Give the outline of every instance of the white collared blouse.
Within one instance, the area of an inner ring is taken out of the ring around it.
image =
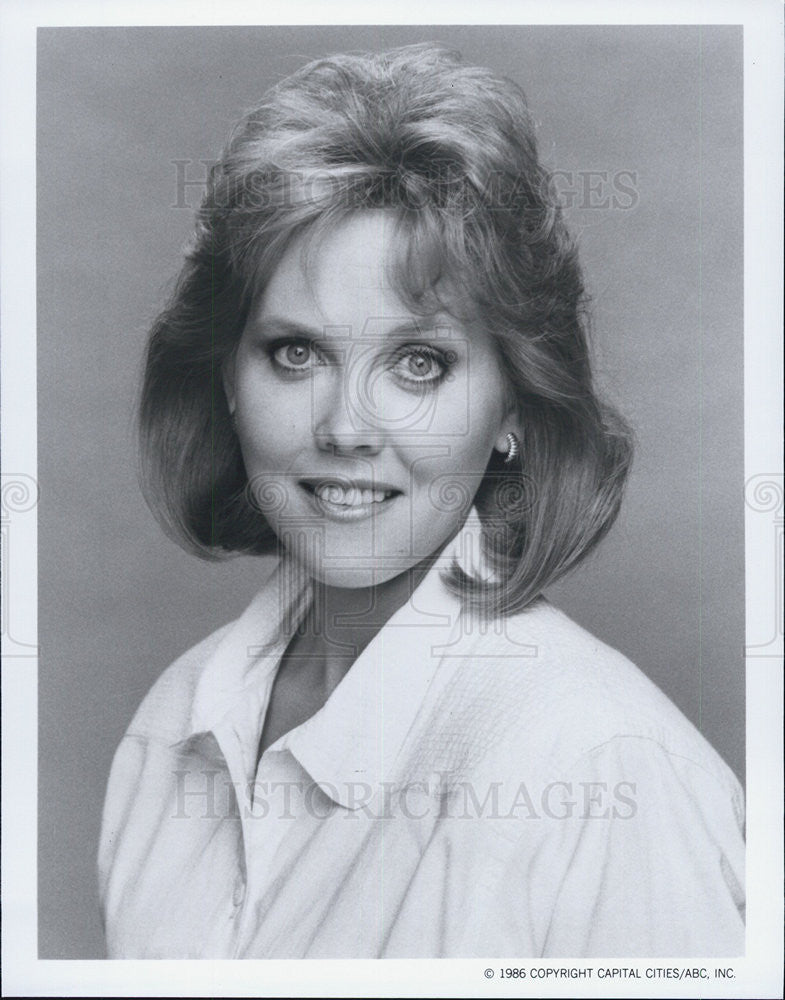
[[[259,737],[277,666],[311,593],[285,558],[243,615],[193,648],[166,670],[141,705],[117,751],[106,795],[99,859],[100,890],[110,958],[579,957],[732,956],[744,953],[742,801],[739,783],[698,731],[636,667],[542,599],[521,614],[483,626],[443,585],[440,574],[455,555],[462,566],[478,565],[480,521],[474,512],[408,601],[375,636],[318,713],[269,747],[256,765]]]

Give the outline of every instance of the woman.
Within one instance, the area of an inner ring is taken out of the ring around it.
[[[576,255],[549,194],[523,97],[514,85],[430,45],[316,61],[279,84],[239,125],[211,177],[194,241],[172,302],[152,330],[141,409],[147,494],[167,529],[198,554],[278,552],[277,567],[245,614],[175,661],[145,699],[117,752],[106,801],[99,867],[109,952],[114,957],[382,957],[731,955],[743,951],[741,793],[729,770],[687,720],[632,664],[572,623],[541,596],[545,588],[581,560],[608,531],[618,510],[631,452],[625,425],[593,392],[582,314],[582,285]]]

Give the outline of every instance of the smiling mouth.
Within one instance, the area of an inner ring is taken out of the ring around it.
[[[309,493],[322,502],[334,506],[349,508],[361,508],[376,504],[381,504],[400,494],[399,490],[387,487],[381,488],[371,486],[367,484],[342,483],[334,480],[309,481],[301,480],[300,485]]]

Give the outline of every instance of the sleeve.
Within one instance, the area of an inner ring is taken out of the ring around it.
[[[618,736],[581,758],[566,780],[555,780],[543,789],[541,823],[528,825],[512,857],[518,873],[508,873],[508,885],[519,885],[522,872],[527,883],[520,920],[532,928],[543,957],[658,957],[736,956],[744,953],[744,871],[743,806],[739,783],[718,759],[716,767],[673,754],[650,738]]]

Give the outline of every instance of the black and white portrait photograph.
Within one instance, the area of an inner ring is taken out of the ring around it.
[[[782,838],[782,153],[781,8],[764,0],[746,5],[677,3],[667,16],[642,3],[635,18],[491,4],[483,24],[467,8],[318,14],[305,4],[273,13],[249,4],[147,6],[8,3],[3,20],[3,330],[4,966],[17,995],[478,996],[777,996],[781,964]]]

